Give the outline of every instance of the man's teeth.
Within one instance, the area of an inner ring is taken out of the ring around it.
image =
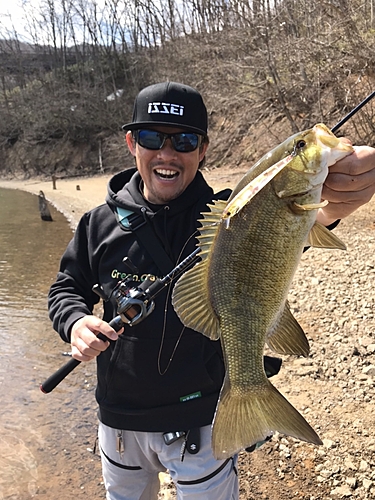
[[[166,178],[172,178],[177,176],[178,174],[178,172],[166,169],[156,169],[156,173],[160,176]]]

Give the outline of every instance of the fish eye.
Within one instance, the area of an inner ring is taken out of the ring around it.
[[[295,144],[291,153],[292,156],[296,156],[306,145],[307,144],[305,140],[301,139],[295,143]]]

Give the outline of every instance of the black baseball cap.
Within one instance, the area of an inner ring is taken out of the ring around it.
[[[154,125],[159,125],[180,127],[188,131],[194,132],[203,135],[207,135],[208,121],[207,114],[207,110],[200,93],[192,87],[178,83],[172,82],[164,82],[149,86],[141,90],[135,100],[133,114],[133,118],[132,122],[124,125],[122,130],[134,130]]]

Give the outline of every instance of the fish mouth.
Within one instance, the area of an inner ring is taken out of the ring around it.
[[[354,151],[353,147],[345,142],[340,138],[336,137],[324,124],[318,124],[313,127],[313,129],[316,134],[317,144],[321,146],[324,150],[331,149],[330,160],[327,166],[331,166],[341,159],[350,154]]]

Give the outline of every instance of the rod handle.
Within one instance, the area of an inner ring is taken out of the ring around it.
[[[82,362],[73,358],[70,360],[54,373],[40,385],[40,390],[45,394],[49,393],[70,373]],[[123,323],[120,316],[117,316],[108,324],[117,331],[118,331],[123,327]],[[110,340],[103,334],[99,333],[97,337],[104,341]]]
[[[40,385],[40,390],[46,394],[52,391],[63,379],[81,363],[79,360],[72,358],[65,364],[59,369],[55,372]]]

